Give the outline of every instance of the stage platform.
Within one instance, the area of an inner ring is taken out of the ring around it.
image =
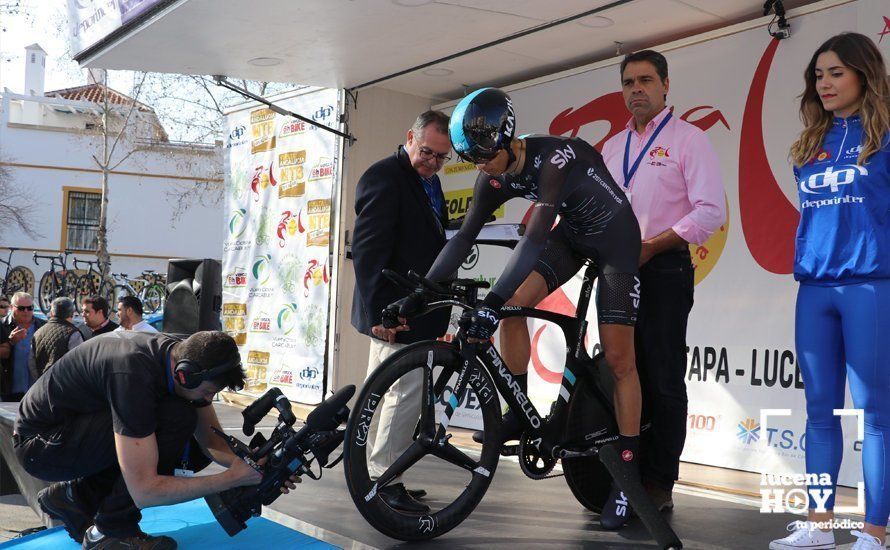
[[[178,528],[189,537],[194,530],[205,529],[221,536],[214,544],[214,548],[241,548],[241,537],[265,536],[265,531],[285,528],[305,537],[302,543],[286,544],[285,548],[322,548],[300,544],[323,544],[355,550],[370,548],[420,548],[510,550],[533,548],[621,549],[656,548],[639,520],[635,519],[619,532],[604,531],[599,527],[598,516],[584,509],[576,502],[561,476],[535,482],[524,476],[515,460],[502,459],[490,488],[475,512],[460,526],[435,541],[408,544],[388,538],[370,527],[357,511],[346,490],[342,464],[325,472],[320,482],[307,479],[290,494],[281,497],[264,511],[264,521],[253,520],[247,530],[231,539],[211,521],[205,526],[159,524],[159,527],[143,526],[148,532],[169,534]],[[763,514],[759,512],[760,501],[749,491],[724,492],[705,489],[701,483],[696,487],[679,483],[675,491],[675,510],[668,514],[669,521],[688,549],[766,549],[770,540],[784,536],[787,523],[801,518],[788,514]],[[447,468],[441,460],[426,458],[404,476],[408,488],[424,488],[430,495],[426,500],[433,508],[437,507],[436,495],[446,494],[451,490],[442,474]],[[243,439],[240,408],[218,402],[216,408],[225,431]],[[0,404],[0,433],[16,412],[12,404]],[[836,532],[839,548],[850,548],[854,540],[847,532]],[[204,547],[194,546],[177,532],[173,534],[183,549]],[[472,450],[468,431],[456,443]],[[268,417],[258,427],[268,433],[275,422]],[[204,507],[203,499],[181,506]],[[147,519],[164,509],[144,510]],[[15,548],[38,548],[29,545],[34,538]],[[206,506],[203,510],[205,519],[213,520]],[[258,548],[262,543],[250,543],[249,547]],[[214,465],[206,472],[220,471]],[[699,480],[708,474],[698,471]],[[684,464],[684,469],[697,467]],[[9,444],[2,440],[0,448]]]

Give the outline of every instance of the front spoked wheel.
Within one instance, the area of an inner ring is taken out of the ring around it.
[[[446,405],[458,401],[451,395],[463,362],[456,346],[450,343],[427,341],[409,346],[387,359],[368,377],[349,419],[344,440],[344,468],[348,489],[359,511],[372,526],[387,536],[406,541],[432,539],[445,533],[461,523],[476,507],[486,492],[497,467],[501,442],[498,431],[500,424],[500,407],[494,384],[480,364],[473,364],[467,374],[468,384],[462,399],[468,399],[469,392],[475,392],[475,400],[469,401],[479,404],[487,437],[481,452],[462,448],[450,438],[453,433],[445,416]],[[394,483],[393,477],[400,474],[406,486],[423,486],[429,493],[422,502],[430,507],[429,514],[413,515],[395,510],[386,504],[379,494],[381,487]],[[404,386],[421,386],[420,399],[409,405],[406,414]],[[390,447],[398,447],[387,462],[380,436],[387,437]],[[431,478],[436,480],[435,487],[428,485]],[[435,436],[444,424],[444,431]],[[403,416],[393,414],[399,410]]]

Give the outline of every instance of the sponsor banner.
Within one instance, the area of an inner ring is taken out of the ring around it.
[[[228,167],[226,184],[227,232],[223,257],[224,281],[224,328],[236,337],[248,375],[247,393],[258,394],[273,386],[279,387],[289,399],[314,405],[322,400],[326,370],[325,355],[330,285],[329,253],[332,195],[338,178],[338,141],[332,134],[318,131],[315,125],[284,117],[263,106],[228,114],[227,119],[229,136],[226,145]],[[319,124],[336,124],[337,90],[319,90],[280,101],[281,106],[292,111],[310,113]]]
[[[689,402],[688,434],[683,460],[759,472],[795,473],[804,471],[805,398],[794,345],[794,314],[797,286],[791,275],[795,232],[801,207],[832,208],[848,206],[835,198],[831,184],[846,181],[843,174],[831,174],[807,184],[820,193],[803,205],[798,205],[797,189],[788,159],[789,147],[801,130],[797,98],[803,90],[802,72],[820,43],[844,29],[867,35],[890,57],[890,4],[880,0],[860,0],[793,18],[791,40],[773,41],[764,26],[666,51],[672,81],[667,101],[675,116],[704,130],[720,159],[729,219],[704,245],[689,245],[695,267],[695,304],[689,320],[686,382]],[[630,117],[623,100],[617,57],[614,64],[532,85],[519,85],[509,91],[516,114],[517,134],[540,133],[579,137],[598,147],[623,129]],[[559,389],[565,356],[565,339],[557,326],[532,319],[528,324],[533,349],[529,365],[530,396],[540,413],[547,412]],[[440,174],[453,218],[463,214],[478,172],[456,158]],[[461,275],[496,280],[506,262],[506,254],[492,246],[474,249]],[[854,421],[844,418],[846,455],[840,473],[840,483],[854,486],[862,477]],[[539,307],[573,316],[582,283],[580,272]],[[517,223],[527,219],[532,203],[514,199],[505,204],[497,222]],[[593,303],[588,314],[587,350],[599,350],[595,307]],[[647,162],[657,165],[674,152],[657,140],[651,145]],[[772,418],[764,429],[760,411],[777,405],[791,409],[791,415]]]
[[[70,39],[71,51],[75,54],[79,53],[102,40],[112,32],[131,21],[159,2],[159,0],[68,0],[68,18],[71,35]]]

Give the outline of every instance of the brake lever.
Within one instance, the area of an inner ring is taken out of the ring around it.
[[[383,269],[382,272],[384,276],[385,276],[397,285],[405,287],[406,289],[413,290],[416,285],[406,278],[397,272],[393,270],[389,269]]]
[[[446,289],[439,284],[425,278],[411,269],[408,273],[408,277],[414,282],[435,293],[446,296],[453,294],[454,293]]]

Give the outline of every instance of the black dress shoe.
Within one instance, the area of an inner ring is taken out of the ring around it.
[[[427,506],[414,500],[406,490],[404,484],[400,483],[384,487],[378,490],[378,494],[383,501],[389,506],[395,510],[406,513],[422,515],[430,513],[430,508]]]
[[[428,493],[422,489],[406,489],[407,493],[413,498],[418,500],[425,497]]]
[[[518,440],[523,433],[523,427],[518,417],[510,409],[502,418],[501,432],[503,437],[503,441]],[[484,431],[479,430],[473,433],[472,438],[476,443],[484,443]]]

